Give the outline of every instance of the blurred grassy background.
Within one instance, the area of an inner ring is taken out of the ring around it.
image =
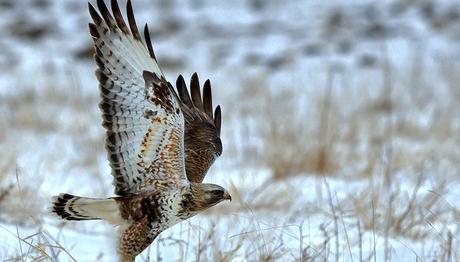
[[[460,261],[458,192],[460,153],[460,62],[460,4],[455,1],[423,1],[401,0],[376,2],[372,1],[271,1],[244,0],[221,2],[206,0],[180,1],[134,1],[138,24],[148,22],[159,62],[171,82],[180,72],[187,78],[196,70],[202,81],[211,77],[215,102],[222,105],[224,155],[215,163],[206,180],[228,186],[237,201],[217,207],[164,233],[144,255],[144,259],[176,258],[181,261],[283,260],[310,261],[390,261],[415,260]],[[110,171],[105,158],[104,134],[97,104],[99,100],[87,24],[89,20],[85,1],[0,0],[0,11],[0,224],[0,258],[15,261],[56,260],[112,260],[111,254],[104,245],[94,247],[98,252],[86,255],[84,241],[94,241],[90,235],[107,244],[114,228],[86,223],[65,223],[50,217],[46,209],[52,195],[64,191],[76,194],[100,197],[112,194]]]

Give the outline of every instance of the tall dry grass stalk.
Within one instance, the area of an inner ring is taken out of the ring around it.
[[[460,126],[458,96],[458,65],[452,67],[444,61],[434,61],[435,69],[427,69],[423,63],[413,65],[410,70],[397,68],[384,53],[381,67],[371,72],[367,69],[325,66],[328,72],[322,83],[304,83],[305,86],[271,88],[264,75],[248,80],[247,86],[231,100],[238,101],[227,118],[229,123],[239,123],[228,128],[231,135],[226,142],[226,153],[243,160],[244,164],[234,166],[268,168],[273,177],[257,185],[230,187],[235,200],[232,205],[214,209],[202,216],[203,226],[183,224],[185,234],[180,237],[162,237],[150,251],[145,259],[166,260],[161,247],[172,247],[178,252],[181,262],[191,257],[197,261],[230,261],[234,260],[273,261],[285,260],[306,261],[350,260],[355,261],[377,261],[380,257],[378,251],[383,237],[384,259],[389,260],[395,259],[392,249],[395,239],[407,239],[430,242],[427,253],[420,255],[414,250],[417,260],[428,254],[443,262],[460,260],[460,245],[455,232],[449,225],[455,225],[460,213],[459,207],[445,199],[451,183],[458,183],[460,155],[458,150]],[[99,179],[96,192],[111,192],[98,167],[100,160],[94,155],[104,155],[102,131],[96,97],[83,95],[53,86],[49,85],[39,92],[33,89],[3,97],[0,105],[7,113],[1,130],[10,129],[17,133],[45,137],[52,135],[65,136],[80,154],[78,158],[63,159],[63,148],[46,157],[49,162],[67,161],[66,172],[79,168]],[[17,169],[15,161],[22,152],[17,150],[18,136],[0,131],[0,139],[4,145],[0,162],[0,219],[2,223],[35,228],[37,233],[23,237],[20,231],[6,233],[16,235],[21,248],[8,253],[6,258],[12,261],[74,259],[58,240],[39,223],[34,223],[44,214],[43,203],[47,201],[36,197],[34,193],[39,186],[21,178],[36,175],[35,171]],[[363,182],[356,192],[344,187],[337,189],[333,186],[338,180],[346,183]],[[327,193],[312,199],[308,188],[316,186],[307,178],[311,175],[317,177],[317,191]],[[425,61],[424,53],[416,53],[414,60]],[[309,219],[322,222],[309,228]],[[65,226],[70,230],[79,231],[78,226]],[[234,229],[239,231],[222,232],[222,228]],[[21,182],[21,188],[14,185],[17,178]],[[319,241],[310,237],[319,232]],[[17,206],[17,199],[24,201],[23,205]],[[440,72],[436,77],[426,72]],[[82,234],[97,233],[81,230]]]
[[[296,175],[310,175],[368,181],[367,186],[334,204],[329,203],[332,213],[333,234],[324,232],[324,248],[335,241],[333,253],[329,247],[326,256],[344,253],[336,248],[341,245],[337,235],[343,234],[349,257],[353,259],[348,233],[356,228],[359,236],[360,261],[366,259],[363,253],[363,231],[372,232],[373,238],[370,243],[374,252],[367,259],[377,260],[377,242],[383,237],[384,259],[388,261],[394,259],[392,244],[394,239],[400,237],[416,240],[440,238],[443,261],[459,256],[452,251],[448,228],[439,229],[438,225],[454,223],[458,208],[443,201],[443,197],[449,195],[449,184],[459,182],[458,178],[460,155],[453,145],[459,145],[460,119],[452,112],[460,110],[459,105],[454,98],[458,97],[456,66],[448,68],[442,60],[429,61],[420,50],[414,50],[414,64],[407,69],[391,60],[384,46],[380,66],[372,73],[346,68],[328,73],[324,92],[311,92],[308,86],[304,88],[280,87],[272,88],[261,78],[247,82],[249,92],[242,92],[238,99],[241,103],[240,119],[247,119],[247,135],[252,136],[251,140],[261,139],[259,144],[253,143],[243,158],[270,169],[274,179],[283,180]],[[338,210],[349,210],[355,218],[352,227],[348,220],[338,216]],[[340,77],[343,87],[354,89],[349,91],[335,86],[338,82],[331,79]],[[364,76],[378,76],[365,82],[358,77],[362,72]],[[448,84],[439,86],[439,77]],[[346,230],[338,233],[339,224]],[[332,200],[329,190],[328,199]]]

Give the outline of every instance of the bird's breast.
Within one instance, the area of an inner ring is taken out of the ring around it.
[[[182,221],[183,220],[181,215],[182,209],[182,194],[178,191],[175,191],[163,194],[159,201],[160,212],[162,215],[160,220],[166,227],[170,227]]]

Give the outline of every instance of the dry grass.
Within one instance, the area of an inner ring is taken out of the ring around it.
[[[241,131],[249,148],[241,150],[244,160],[271,170],[272,179],[284,181],[293,176],[308,174],[323,177],[367,181],[368,185],[337,201],[336,206],[329,201],[330,211],[332,234],[324,228],[324,242],[321,254],[334,261],[339,260],[338,254],[353,259],[349,248],[357,244],[349,239],[349,233],[357,230],[360,237],[365,232],[372,232],[373,250],[379,238],[384,238],[384,258],[391,261],[393,255],[391,239],[405,238],[428,243],[439,248],[430,248],[416,257],[420,259],[428,257],[442,261],[452,261],[458,258],[458,243],[452,235],[452,227],[458,217],[459,207],[445,200],[450,194],[450,185],[458,183],[460,153],[458,149],[459,119],[458,90],[456,86],[458,65],[447,67],[443,60],[434,60],[430,69],[419,63],[414,63],[412,68],[400,71],[391,64],[383,49],[384,63],[372,73],[377,76],[368,82],[362,80],[349,92],[342,90],[353,82],[351,75],[358,75],[358,71],[330,66],[323,92],[311,92],[308,86],[304,87],[269,88],[263,77],[247,79],[247,85],[237,97],[232,99],[240,101],[239,116],[246,120]],[[270,198],[273,186],[268,188],[259,199],[265,199],[268,207],[254,201],[248,201],[252,206],[266,210],[275,210],[279,208],[277,199],[287,199],[280,196]],[[362,249],[358,260],[374,260],[377,256],[376,251],[364,259]],[[322,199],[324,187],[317,184],[318,201]],[[339,238],[346,243],[344,250],[339,250]],[[368,244],[359,239],[359,247]],[[439,77],[446,83],[439,86]],[[424,55],[416,51],[413,56]],[[291,206],[283,202],[280,206]],[[418,56],[415,61],[424,60]],[[310,213],[302,213],[306,218]]]
[[[263,75],[246,80],[247,87],[230,100],[239,101],[238,105],[226,119],[226,123],[238,123],[227,135],[226,154],[242,157],[245,165],[240,172],[242,177],[252,175],[243,168],[250,167],[270,170],[271,177],[259,184],[230,186],[235,200],[232,205],[219,207],[198,218],[201,223],[182,223],[179,234],[162,235],[150,249],[144,260],[168,261],[164,249],[175,250],[180,261],[230,261],[244,259],[252,261],[399,261],[393,247],[412,241],[423,247],[407,245],[417,260],[434,259],[440,261],[460,260],[458,234],[455,228],[460,212],[459,208],[448,200],[452,184],[458,183],[460,154],[458,150],[460,126],[456,67],[449,67],[442,61],[434,61],[444,85],[437,87],[437,80],[420,65],[405,71],[395,70],[388,61],[371,73],[329,65],[324,82],[312,87],[270,88]],[[102,128],[92,131],[99,121],[96,96],[75,95],[50,84],[39,92],[24,87],[24,91],[1,98],[2,110],[8,113],[1,130],[9,128],[15,132],[0,134],[3,145],[0,163],[0,219],[5,225],[18,227],[16,233],[5,226],[0,229],[3,233],[16,236],[19,250],[9,250],[2,258],[10,261],[75,260],[67,247],[41,225],[48,216],[43,207],[48,200],[35,194],[43,181],[34,178],[41,177],[44,172],[16,164],[28,142],[15,146],[20,135],[34,136],[44,139],[50,136],[64,136],[79,154],[77,158],[62,148],[42,157],[46,160],[44,166],[63,172],[80,170],[100,182],[92,189],[102,194],[111,191],[99,169],[100,160],[95,155],[104,157]],[[352,76],[362,74],[379,77],[355,80]],[[23,236],[20,230],[23,226],[34,233]],[[79,231],[79,225],[66,226],[67,230]],[[106,233],[81,230],[82,235]],[[75,117],[72,125],[66,119]],[[348,188],[357,183],[356,190]],[[59,228],[65,225],[48,225]]]
[[[308,84],[304,86],[270,88],[270,84],[264,81],[264,76],[249,79],[239,95],[231,100],[240,101],[239,114],[244,120],[240,131],[245,138],[246,149],[237,148],[247,157],[241,157],[246,161],[253,161],[272,170],[274,178],[279,179],[305,173],[316,175],[337,176],[346,176],[352,178],[379,177],[383,173],[387,181],[391,179],[391,175],[409,169],[413,169],[423,163],[434,165],[447,161],[453,168],[449,176],[459,171],[455,164],[460,160],[460,155],[455,148],[460,141],[458,137],[460,120],[456,112],[460,110],[456,99],[449,99],[458,97],[454,68],[447,70],[444,61],[434,60],[434,69],[426,69],[419,64],[414,64],[414,69],[401,70],[391,66],[389,62],[384,62],[380,68],[370,69],[345,68],[334,65],[326,66],[328,71],[322,91],[312,91],[311,88],[318,88],[318,83]],[[429,74],[423,70],[440,71],[441,75]],[[438,77],[442,78],[447,84],[439,86]],[[361,73],[371,79],[355,77]],[[421,55],[417,52],[413,55]]]
[[[36,225],[38,230],[36,233],[29,235],[25,237],[20,236],[20,231],[12,232],[5,228],[1,228],[8,233],[16,236],[19,245],[19,249],[16,254],[13,254],[4,256],[4,261],[12,261],[10,262],[19,261],[23,262],[26,261],[61,261],[64,257],[70,261],[77,261],[59,242],[56,238],[40,225]]]

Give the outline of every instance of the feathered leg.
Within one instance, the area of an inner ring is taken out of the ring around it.
[[[135,221],[128,225],[120,227],[118,235],[118,241],[117,250],[119,257],[120,261],[125,262],[130,262],[135,261],[135,257],[148,247],[158,235],[153,233],[150,223],[146,217],[145,217],[140,220]]]

